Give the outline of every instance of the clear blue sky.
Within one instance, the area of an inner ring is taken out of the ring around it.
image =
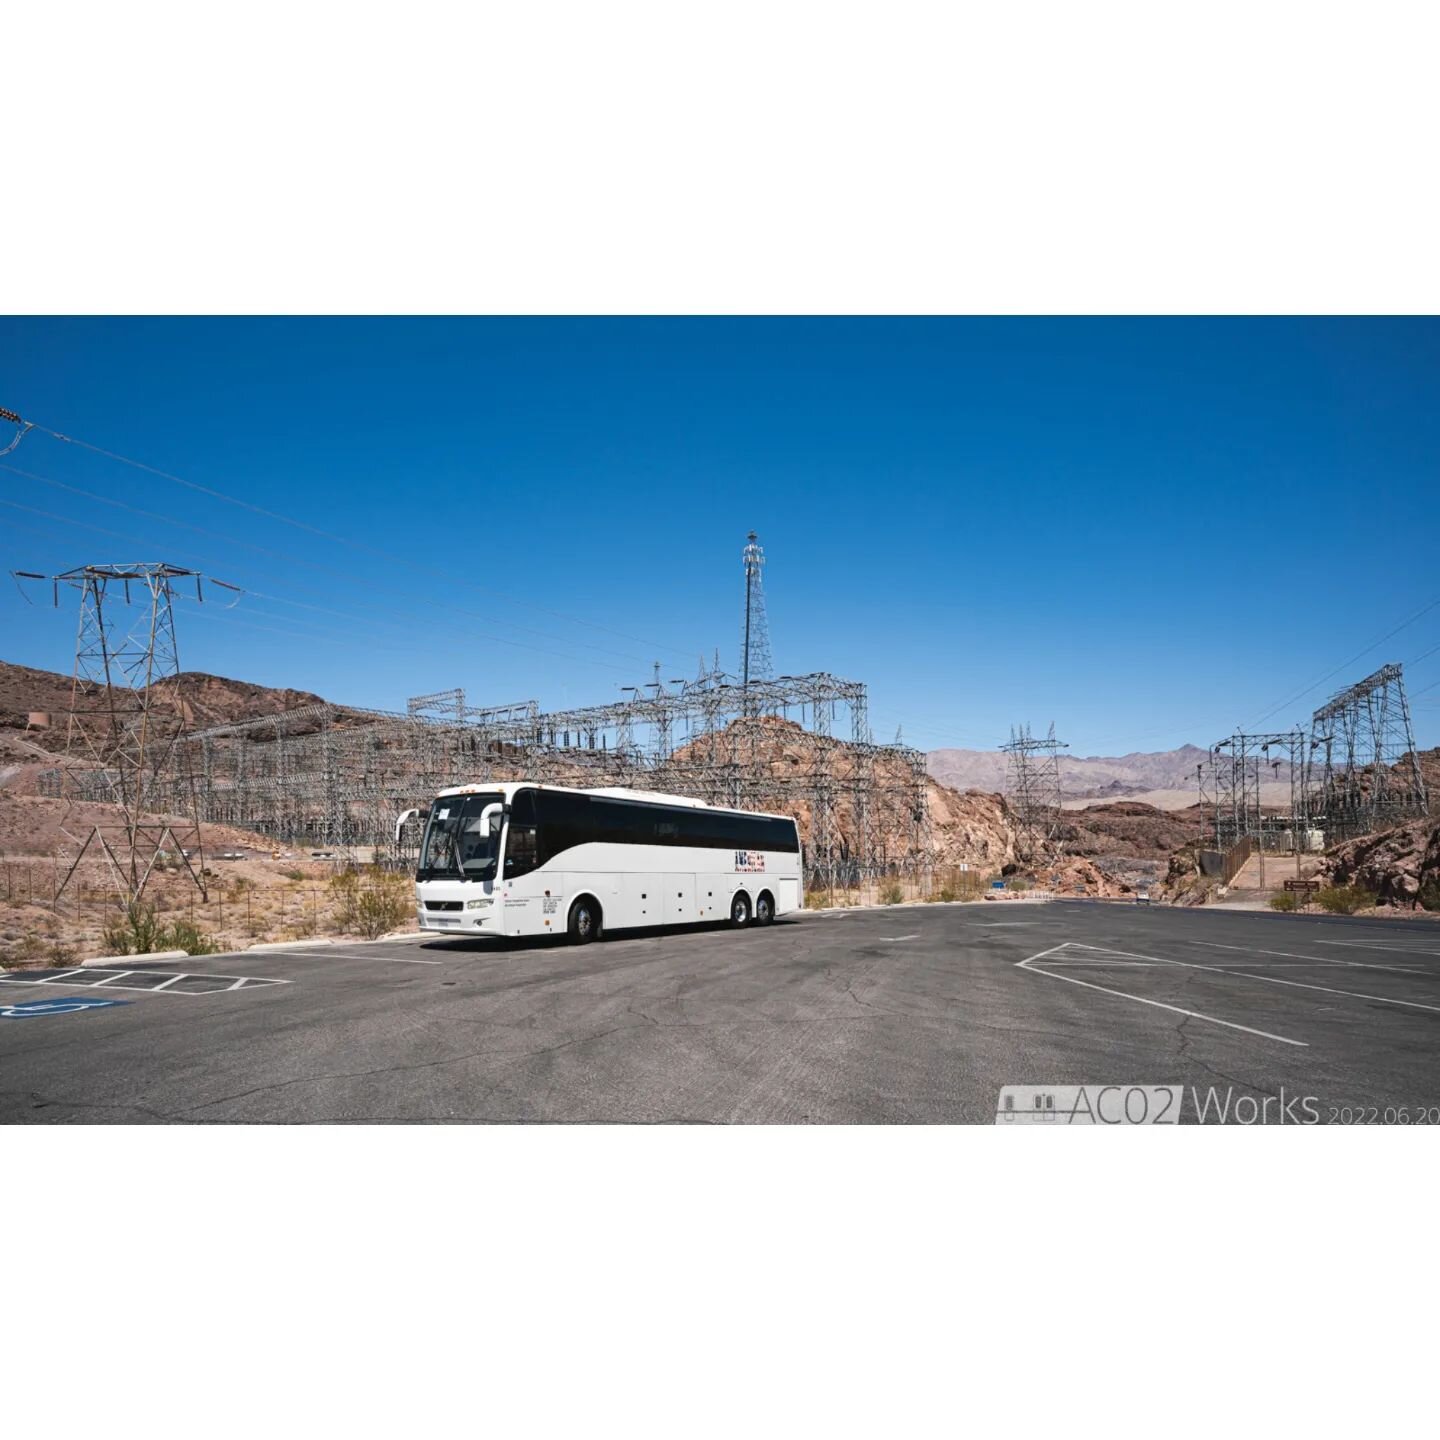
[[[1322,695],[1392,658],[1412,662],[1420,740],[1440,744],[1440,647],[1440,605],[1376,648],[1365,648],[1440,595],[1440,323],[1432,320],[484,320],[0,319],[0,403],[52,428],[356,542],[349,547],[32,432],[4,464],[167,517],[159,521],[0,469],[0,497],[46,515],[0,506],[0,557],[6,569],[56,570],[99,560],[165,559],[196,566],[252,592],[236,607],[181,615],[184,666],[400,710],[408,695],[463,684],[474,702],[598,703],[647,678],[657,657],[667,676],[694,674],[702,651],[737,666],[745,531],[754,526],[768,551],[767,598],[777,672],[827,670],[869,682],[874,731],[928,747],[992,747],[1015,721],[1049,724],[1082,755],[1208,742],[1280,704],[1266,728],[1307,715]],[[73,603],[54,613],[41,586],[32,609],[8,581],[0,596],[0,658],[69,672],[75,643]],[[1282,705],[1355,655],[1335,678]]]

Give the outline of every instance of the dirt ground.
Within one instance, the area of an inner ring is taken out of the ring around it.
[[[360,901],[362,895],[401,897],[405,905],[389,905],[394,920],[386,929],[413,927],[413,900],[409,878],[349,863],[357,857],[313,858],[311,851],[279,846],[266,838],[224,825],[203,826],[203,895],[176,856],[154,873],[144,896],[163,927],[183,922],[194,927],[202,945],[234,950],[262,941],[284,941],[324,935],[365,933]],[[125,911],[106,860],[86,858],[57,899],[73,853],[94,824],[114,820],[113,807],[0,792],[0,966],[72,963],[117,951],[105,932],[123,923]]]

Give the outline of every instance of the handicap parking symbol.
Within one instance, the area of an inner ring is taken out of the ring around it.
[[[25,1018],[40,1016],[73,1013],[77,1011],[129,1004],[130,1001],[104,998],[75,996],[71,997],[58,997],[0,1006],[0,1019]]]

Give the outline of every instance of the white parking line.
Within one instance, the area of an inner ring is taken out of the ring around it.
[[[1134,955],[1130,958],[1159,960],[1160,963],[1256,980],[1265,983],[1300,988],[1426,1011],[1440,1013],[1440,1006],[1344,990],[1247,972],[1152,956]],[[1081,945],[1074,941],[1081,949],[1098,948]],[[1111,953],[1126,955],[1130,953],[1116,951]]]
[[[1090,968],[1124,967],[1145,968],[1153,968],[1153,962],[1122,959],[1065,959],[1054,957],[1046,962],[1052,966],[1074,966]]]
[[[1429,956],[1440,955],[1440,949],[1418,949],[1385,944],[1384,942],[1330,941],[1317,939],[1314,943],[1328,946],[1387,950],[1406,955],[1419,956]]]
[[[361,954],[341,952],[331,948],[326,949],[286,951],[278,950],[266,952],[265,958],[280,957],[320,961],[336,959],[375,961],[387,963],[438,965],[445,963],[441,960],[424,959],[365,953]]]
[[[159,985],[124,984],[119,982],[135,976],[154,976],[167,973],[153,970],[126,971],[107,975],[102,979],[95,979],[96,971],[80,968],[40,979],[27,979],[0,977],[0,984],[19,986],[57,985],[72,988],[110,988],[149,994],[164,992],[179,995],[215,994],[246,987],[291,984],[291,980],[275,977],[240,977],[189,972],[171,974]],[[217,981],[234,981],[228,986],[217,985],[207,990],[169,990],[170,986],[185,980]]]
[[[1296,952],[1281,952],[1229,945],[1212,942],[1195,941],[1195,943],[1211,948],[1218,948],[1246,954],[1274,956],[1303,961],[1356,968],[1373,969],[1407,974],[1428,973],[1413,967],[1402,967],[1345,960],[1336,958],[1301,955]]]
[[[913,940],[920,938],[919,933],[910,934],[895,936],[887,936],[877,937],[880,941],[893,943]]]
[[[1163,1002],[1121,991],[1036,967],[1034,962],[1052,956],[1055,951],[1067,948],[1068,942],[1017,963],[1017,968],[1025,969],[1029,972],[1087,988],[1120,998],[1125,998],[1146,1005],[1166,1010],[1213,1024],[1299,1047],[1308,1048],[1308,1043],[1239,1024]]]

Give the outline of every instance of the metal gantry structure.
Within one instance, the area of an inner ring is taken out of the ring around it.
[[[1202,783],[1202,806],[1207,800],[1212,807],[1217,848],[1229,849],[1245,836],[1280,838],[1285,849],[1308,848],[1309,810],[1305,781],[1306,734],[1300,729],[1286,732],[1237,732],[1211,747],[1207,778]],[[1280,780],[1282,768],[1290,786],[1290,811],[1267,829],[1262,801],[1262,784]]]
[[[1379,830],[1428,813],[1429,798],[1415,743],[1401,665],[1393,662],[1336,694],[1313,713],[1309,726],[1281,732],[1237,733],[1212,745],[1207,762],[1197,771],[1200,804],[1210,820],[1216,846],[1226,850],[1248,836],[1270,847],[1308,849]],[[1261,787],[1267,780],[1289,781],[1289,814],[1265,815]]]
[[[149,641],[137,651],[98,643],[98,652],[126,666],[124,721],[112,727],[118,737],[142,736],[145,761],[116,763],[125,746],[113,739],[41,775],[42,793],[121,802],[135,835],[140,814],[184,814],[194,844],[174,847],[198,854],[198,821],[223,823],[263,834],[281,843],[368,850],[374,858],[403,859],[419,840],[413,833],[394,839],[395,818],[450,785],[510,779],[581,786],[620,786],[683,794],[725,806],[790,813],[799,820],[810,882],[842,887],[884,874],[913,874],[929,868],[931,851],[925,754],[908,746],[873,743],[865,685],[823,672],[773,677],[762,584],[763,553],[753,530],[744,551],[745,595],[742,672],[737,678],[702,660],[694,680],[663,680],[658,662],[649,683],[622,688],[625,699],[582,708],[544,711],[536,701],[473,707],[460,687],[413,697],[401,713],[319,702],[184,732],[178,689],[154,683],[178,672],[168,586],[193,573],[170,567],[90,567],[55,579],[87,585],[80,655],[91,655],[106,583],[146,583],[155,602]],[[161,726],[161,709],[173,700],[176,712]]]
[[[1341,839],[1390,826],[1428,812],[1429,798],[1416,747],[1401,665],[1393,662],[1334,695],[1312,715],[1308,771],[1316,808],[1324,816],[1328,839]]]
[[[1053,721],[1044,739],[1033,736],[1027,723],[1012,728],[1010,742],[999,747],[1007,757],[1005,800],[1015,816],[1018,849],[1028,859],[1054,858],[1061,824],[1063,796],[1060,769],[1060,751],[1069,747],[1056,739]]]
[[[173,606],[176,583],[194,584],[196,601],[204,601],[204,577],[194,570],[159,562],[86,565],[51,577],[16,571],[17,579],[49,579],[57,607],[62,587],[80,592],[79,616],[64,765],[48,773],[48,793],[72,802],[97,799],[114,808],[107,818],[78,820],[73,806],[62,823],[69,853],[55,892],[58,901],[86,857],[101,858],[121,899],[130,905],[141,900],[158,864],[170,863],[187,874],[202,896],[205,892],[203,849],[199,824],[200,798],[192,771]]]
[[[870,739],[866,686],[825,673],[743,682],[707,669],[690,682],[651,682],[618,702],[560,711],[544,711],[535,703],[471,708],[459,690],[413,699],[403,714],[320,703],[197,730],[185,737],[187,771],[196,777],[201,819],[255,831],[282,843],[367,848],[378,858],[405,859],[419,836],[393,837],[394,818],[452,784],[506,780],[585,786],[620,786],[682,794],[728,806],[793,814],[800,823],[810,883],[844,887],[884,874],[916,874],[928,867],[930,852],[925,755],[905,745],[877,745]]]

